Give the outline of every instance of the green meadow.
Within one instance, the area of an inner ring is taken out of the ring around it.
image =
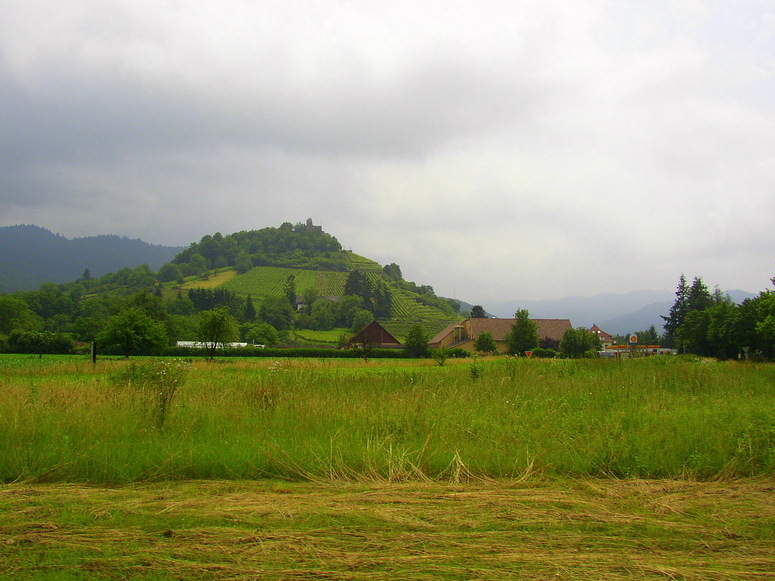
[[[429,360],[303,360],[232,359],[212,362],[144,359],[102,359],[95,364],[76,356],[1,356],[0,369],[0,481],[109,484],[198,479],[278,479],[286,481],[436,482],[553,477],[656,478],[695,480],[747,477],[772,477],[775,470],[775,365],[664,357],[621,361],[587,360],[531,360],[500,357],[448,361],[443,367]]]
[[[775,459],[775,366],[665,357],[627,361],[492,359],[450,360],[442,367],[429,360],[232,359],[212,362],[165,359],[100,359],[96,364],[75,356],[0,356],[0,579],[45,581],[124,580],[450,579],[773,580],[775,505],[772,501]]]

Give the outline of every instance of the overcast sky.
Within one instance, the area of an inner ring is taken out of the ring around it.
[[[770,0],[539,0],[533,1],[327,0],[1,0],[0,5],[0,226],[33,223],[70,237],[112,233],[169,245],[187,245],[207,234],[256,229],[312,218],[346,247],[383,263],[398,262],[406,278],[467,301],[552,298],[644,289],[674,289],[681,272],[725,289],[764,290],[775,273],[775,4]]]

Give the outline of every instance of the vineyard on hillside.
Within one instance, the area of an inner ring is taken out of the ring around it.
[[[254,298],[284,295],[289,276],[293,275],[297,294],[301,295],[310,288],[316,288],[320,296],[328,297],[338,297],[343,295],[348,273],[335,271],[319,271],[284,267],[260,266],[226,281],[220,287],[243,296],[250,295]],[[393,313],[389,319],[379,319],[379,322],[395,336],[400,339],[404,338],[413,325],[419,324],[430,337],[434,335],[456,319],[432,306],[424,305],[417,295],[411,292],[391,285],[390,289],[393,300]],[[352,265],[365,272],[372,283],[385,280],[380,265],[363,257],[347,252]]]
[[[419,323],[430,338],[457,319],[435,308],[422,304],[413,293],[401,289],[391,288],[393,299],[393,316],[388,320],[379,320],[385,328],[398,338],[404,338],[412,326]]]
[[[382,273],[382,267],[376,262],[362,256],[356,254],[349,250],[346,254],[347,258],[352,270],[356,270],[365,271],[373,273],[377,272]]]
[[[254,268],[247,272],[234,278],[223,285],[224,288],[241,295],[249,294],[254,297],[278,296],[283,294],[286,285],[290,276],[293,276],[297,294],[302,294],[310,288],[316,288],[321,296],[342,296],[347,276],[347,272],[325,271],[319,271],[279,267],[264,266]]]

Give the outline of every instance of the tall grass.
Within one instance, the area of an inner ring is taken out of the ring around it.
[[[442,368],[431,361],[239,360],[209,364],[194,362],[166,410],[163,424],[148,411],[148,400],[117,379],[126,376],[126,361],[104,361],[95,366],[78,359],[0,360],[0,479],[7,482],[21,479],[104,483],[187,478],[377,479],[398,480],[420,479],[519,478],[534,475],[556,475],[702,479],[775,474],[775,366],[661,358],[621,361],[549,361],[500,358],[480,359],[475,378],[468,361],[450,361]]]

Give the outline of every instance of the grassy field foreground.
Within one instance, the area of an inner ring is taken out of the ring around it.
[[[0,365],[0,579],[65,581],[96,579],[200,580],[207,579],[607,579],[774,580],[775,572],[775,366],[664,358],[629,361],[538,361],[501,358],[451,361],[441,368],[431,361],[281,360],[176,361],[172,360],[102,360],[95,365],[81,358],[3,356]]]
[[[461,482],[471,478],[521,478],[532,475],[595,477],[710,479],[775,475],[775,366],[661,357],[629,361],[548,361],[520,359],[450,360],[443,368],[428,360],[231,360],[213,363],[166,360],[104,360],[95,365],[77,358],[0,357],[0,481],[112,483],[183,479],[232,479],[440,481]]]
[[[0,487],[0,578],[19,580],[144,579],[148,580],[255,579],[502,579],[543,580],[604,579],[775,580],[775,508],[772,479],[719,482],[565,479],[519,482],[470,482],[464,485],[433,483],[292,483],[272,481],[204,481],[131,485],[115,488],[63,484],[7,485]]]

